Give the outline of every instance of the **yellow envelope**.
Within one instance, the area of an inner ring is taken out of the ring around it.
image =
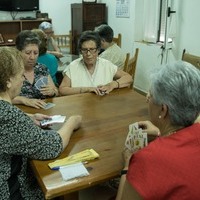
[[[79,162],[83,162],[91,160],[98,158],[99,158],[99,154],[95,151],[92,149],[89,149],[82,151],[78,153],[72,155],[62,159],[60,159],[48,164],[48,165],[51,169],[56,168],[58,167],[67,165]]]

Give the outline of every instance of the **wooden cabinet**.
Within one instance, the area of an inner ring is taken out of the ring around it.
[[[3,46],[8,45],[12,46],[15,45],[15,39],[18,33],[23,30],[30,30],[34,28],[38,28],[39,24],[43,22],[43,21],[47,21],[51,23],[51,19],[38,19],[36,20],[20,20],[4,21],[0,21],[0,33],[3,38],[4,42],[1,42],[0,45]]]
[[[78,54],[78,50],[77,47],[78,43],[78,39],[80,35],[83,31],[90,30],[94,30],[94,28],[100,24],[104,23],[107,21],[106,8],[106,4],[100,3],[84,3],[80,4],[74,3],[76,4],[71,4],[71,28],[73,41],[72,46],[72,53],[74,54]]]

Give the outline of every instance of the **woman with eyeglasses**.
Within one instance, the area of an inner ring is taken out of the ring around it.
[[[66,68],[63,73],[64,76],[59,88],[60,95],[68,95],[82,93],[88,93],[92,92],[98,95],[102,95],[109,94],[113,89],[128,87],[133,81],[131,76],[127,73],[121,70],[118,70],[118,67],[106,59],[100,58],[98,56],[101,46],[101,40],[99,34],[93,31],[84,31],[80,37],[79,42],[79,46],[78,44],[79,51],[82,56],[69,64]]]

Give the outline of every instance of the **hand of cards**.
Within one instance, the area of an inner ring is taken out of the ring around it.
[[[48,77],[44,76],[37,80],[36,84],[35,82],[35,87],[39,90],[43,87],[47,85],[48,83]]]
[[[126,147],[132,152],[134,152],[146,146],[147,146],[148,142],[147,137],[147,133],[143,132],[141,128],[138,127],[138,123],[134,123],[134,124],[129,125],[129,132],[126,139],[125,144]]]
[[[44,126],[55,123],[63,123],[65,120],[66,116],[56,115],[52,116],[52,117],[48,119],[42,120],[40,124],[42,125],[40,126]]]

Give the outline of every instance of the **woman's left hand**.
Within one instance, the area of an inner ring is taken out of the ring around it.
[[[110,82],[112,83],[109,83],[105,85],[99,85],[97,88],[99,89],[100,93],[107,94],[108,94],[113,90],[116,88],[115,82]]]
[[[47,85],[43,87],[40,89],[40,91],[41,93],[46,96],[51,96],[49,97],[53,96],[56,96],[56,91],[55,87],[54,87],[51,85]]]

